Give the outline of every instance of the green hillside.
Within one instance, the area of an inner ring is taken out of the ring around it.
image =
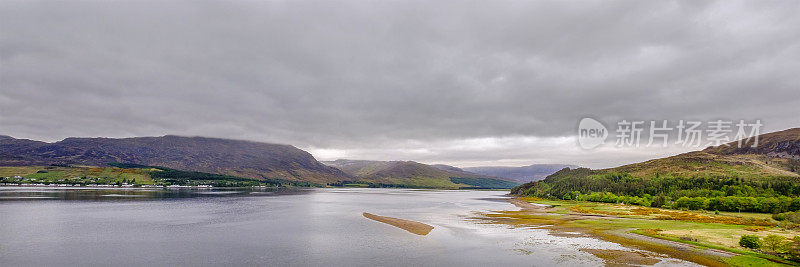
[[[91,184],[113,184],[131,181],[131,183],[144,184],[154,184],[153,180],[150,174],[151,170],[145,169],[132,169],[112,167],[78,166],[25,166],[21,167],[0,167],[0,178],[8,177],[8,181],[28,183],[68,183]],[[22,180],[13,178],[18,175]]]
[[[438,188],[454,189],[467,188],[508,189],[518,185],[518,183],[494,177],[489,177],[460,170],[444,170],[433,166],[411,161],[382,161],[348,160],[329,161],[324,163],[337,168],[356,178],[351,183],[367,184],[372,186],[391,187]]]
[[[322,184],[351,179],[338,169],[326,166],[317,161],[310,153],[289,145],[275,144],[218,138],[173,136],[120,138],[69,138],[51,143],[10,137],[0,135],[0,166],[42,166],[59,165],[104,166],[110,162],[121,162],[152,166],[159,166],[173,169],[234,176],[261,180],[278,179],[299,182]]]
[[[596,170],[582,168],[572,169],[566,168],[541,181],[528,183],[512,189],[513,194],[548,198],[575,199],[602,202],[620,202],[657,207],[760,212],[780,212],[800,210],[800,163],[796,147],[800,147],[799,128],[759,136],[763,141],[755,148],[741,150],[731,149],[736,143],[649,161],[612,168]]]
[[[297,186],[318,186],[318,185],[301,182],[276,179],[254,179],[234,176],[192,171],[185,171],[161,167],[155,167],[135,164],[119,163],[110,163],[108,167],[86,166],[70,166],[66,165],[48,166],[0,167],[0,183],[27,184],[38,184],[99,185],[121,185],[125,184],[133,186],[152,185],[210,185],[222,187],[257,186],[263,185],[272,186],[290,185]]]

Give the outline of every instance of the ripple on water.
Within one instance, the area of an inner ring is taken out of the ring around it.
[[[195,194],[208,195],[223,195],[234,194],[243,193],[240,191],[209,191],[205,192],[198,192]]]
[[[147,195],[133,195],[115,194],[105,194],[100,196],[107,197],[135,197],[147,197]]]
[[[21,199],[54,199],[57,197],[43,196],[2,196],[0,199],[8,200]]]

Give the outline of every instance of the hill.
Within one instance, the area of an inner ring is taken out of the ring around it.
[[[314,184],[300,181],[288,181],[277,179],[263,179],[259,180],[225,175],[191,171],[184,171],[160,167],[155,167],[125,163],[112,163],[109,167],[65,165],[49,166],[28,166],[0,167],[0,183],[5,184],[27,185],[92,186],[121,186],[125,187],[142,186],[204,186],[227,187],[265,186],[314,186]]]
[[[354,177],[356,182],[361,182],[398,185],[402,186],[432,188],[467,188],[471,187],[484,188],[510,188],[519,184],[494,177],[489,177],[464,171],[451,166],[440,165],[436,167],[412,161],[376,161],[338,159],[340,160],[322,162],[337,168]]]
[[[581,168],[560,170],[541,181],[527,183],[513,189],[514,194],[554,198],[592,198],[599,200],[605,196],[606,201],[617,201],[619,196],[636,197],[649,205],[677,204],[681,198],[696,198],[700,201],[721,197],[748,198],[742,201],[766,201],[771,198],[800,196],[800,162],[797,147],[800,147],[799,129],[790,129],[784,131],[760,135],[758,147],[738,148],[738,142],[733,142],[717,147],[709,147],[704,150],[612,168],[595,170]],[[747,208],[755,211],[775,211],[775,207],[754,206]]]
[[[800,128],[794,128],[777,132],[760,135],[757,146],[753,147],[755,139],[746,140],[746,142],[742,142],[741,148],[736,141],[728,144],[715,147],[706,148],[704,152],[721,155],[742,155],[746,154],[765,155],[776,158],[800,159]]]
[[[0,166],[84,165],[93,166],[106,166],[110,163],[120,162],[163,167],[179,170],[211,173],[262,180],[275,179],[294,181],[302,181],[321,184],[351,179],[348,175],[339,170],[320,163],[309,153],[289,145],[273,144],[247,141],[199,137],[168,136],[158,137],[112,138],[68,138],[61,141],[51,143],[22,139],[17,139],[7,136],[0,137]]]
[[[550,175],[564,168],[576,168],[579,166],[560,164],[532,164],[532,165],[517,167],[491,166],[462,168],[463,170],[474,173],[490,176],[500,177],[512,179],[521,182],[527,182],[541,180]]]
[[[507,181],[520,184],[520,182],[514,179],[503,177],[482,174],[465,170],[461,168],[449,165],[441,164],[432,164],[427,166],[429,166],[448,172],[452,174],[457,175],[472,177],[480,177],[489,178]]]

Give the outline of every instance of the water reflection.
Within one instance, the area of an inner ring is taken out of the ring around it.
[[[302,194],[306,194],[311,193],[311,189],[295,188],[261,188],[257,187],[247,188],[94,188],[90,187],[64,188],[28,187],[0,187],[0,201],[43,200],[95,200],[99,201],[108,200],[118,201],[123,200],[153,200],[179,198],[212,197],[238,196],[242,197],[251,196],[272,196]]]
[[[601,266],[604,261],[581,249],[604,248],[620,249],[619,245],[587,237],[554,236],[544,229],[517,228],[482,223],[469,219],[482,211],[517,209],[504,200],[506,192],[496,191],[385,189],[281,189],[271,188],[227,189],[64,189],[0,187],[0,196],[15,200],[0,202],[0,266],[331,266]],[[363,212],[421,222],[436,227],[427,236],[418,236],[393,226],[363,218]],[[663,260],[662,265],[687,264],[676,260]],[[57,201],[53,199],[90,201]]]

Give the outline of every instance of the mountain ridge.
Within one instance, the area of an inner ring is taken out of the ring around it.
[[[475,184],[486,182],[490,183],[494,186],[504,185],[508,188],[513,187],[513,184],[519,184],[505,179],[477,174],[464,171],[456,167],[444,165],[429,165],[413,161],[382,161],[360,160],[339,159],[332,161],[323,161],[323,163],[340,169],[346,173],[360,180],[384,183],[404,184],[422,187],[437,187],[458,188],[466,185],[479,186]]]
[[[486,175],[507,178],[522,182],[529,182],[543,179],[549,175],[564,168],[578,168],[579,166],[567,164],[531,164],[531,165],[515,167],[497,166],[489,166],[471,167],[463,168],[463,170],[470,172]]]
[[[785,130],[759,135],[758,144],[755,144],[755,138],[743,139],[740,147],[739,140],[722,145],[709,147],[703,150],[704,152],[722,155],[749,154],[763,154],[772,157],[783,158],[800,159],[800,128],[792,128]]]
[[[640,181],[645,181],[667,177],[691,179],[734,179],[734,181],[794,181],[800,177],[800,128],[794,128],[781,131],[759,135],[759,142],[757,146],[751,147],[756,139],[746,140],[740,148],[738,140],[723,145],[685,153],[663,158],[659,158],[612,168],[596,169],[578,168],[574,169],[566,168],[555,173],[540,181],[530,182],[513,189],[511,193],[519,193],[538,188],[539,193],[547,193],[547,187],[560,188],[559,194],[563,194],[566,188],[579,191],[594,191],[589,187],[602,188],[608,187],[599,185],[597,181],[607,181],[611,183],[621,182],[632,179]]]

